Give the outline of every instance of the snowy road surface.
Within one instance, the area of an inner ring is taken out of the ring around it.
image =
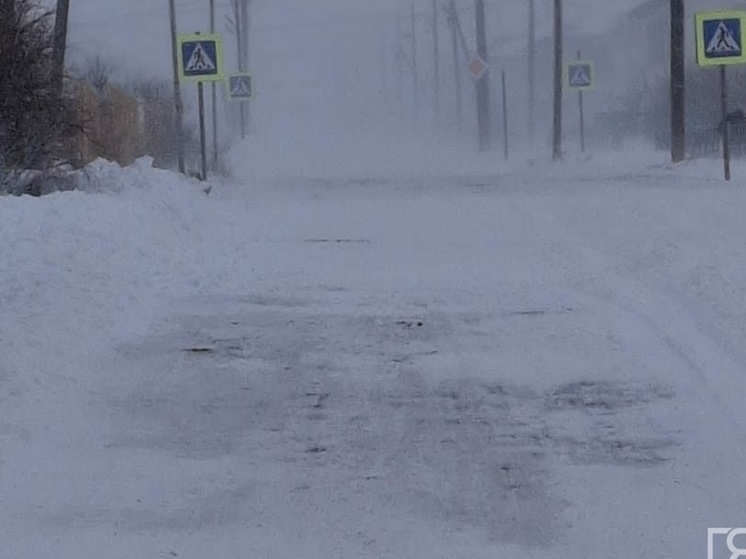
[[[746,253],[743,188],[700,178],[693,168],[620,167],[575,163],[555,171],[548,164],[477,176],[264,181],[216,187],[210,197],[164,173],[146,172],[123,178],[121,193],[68,193],[37,199],[0,199],[2,254],[0,305],[0,515],[2,559],[265,558],[641,558],[706,557],[706,528],[745,525]]]

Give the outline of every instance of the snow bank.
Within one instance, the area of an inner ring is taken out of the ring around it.
[[[126,169],[99,159],[78,174],[78,184],[82,191],[57,193],[42,197],[4,197],[0,203],[0,286],[0,380],[0,394],[51,393],[62,387],[85,382],[80,376],[81,363],[102,347],[109,347],[116,340],[145,326],[162,297],[189,275],[188,270],[198,265],[188,250],[194,227],[199,228],[198,206],[207,198],[195,182],[171,173],[151,168],[149,160],[144,159]]]

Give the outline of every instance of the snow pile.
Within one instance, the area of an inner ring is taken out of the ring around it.
[[[195,217],[194,208],[205,196],[193,182],[168,172],[151,169],[148,161],[143,160],[133,167],[123,169],[99,160],[81,172],[79,185],[87,191],[120,193],[114,196],[91,195],[83,192],[56,193],[40,198],[4,198],[0,208],[3,244],[0,248],[0,283],[3,287],[0,296],[0,352],[3,356],[4,379],[19,388],[34,383],[48,389],[50,377],[66,382],[77,377],[76,362],[93,348],[105,346],[116,338],[144,327],[158,302],[159,295],[178,282],[179,271],[194,265],[185,254],[185,244]]]

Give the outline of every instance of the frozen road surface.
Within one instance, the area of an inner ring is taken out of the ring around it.
[[[111,172],[98,184],[103,192],[0,199],[0,356],[0,559],[287,559],[706,558],[708,528],[746,524],[746,243],[743,236],[746,193],[738,182],[726,188],[717,178],[717,166],[668,168],[633,162],[609,167],[591,162],[513,167],[511,171],[452,175],[259,180],[217,185],[209,196],[166,173],[140,169]]]

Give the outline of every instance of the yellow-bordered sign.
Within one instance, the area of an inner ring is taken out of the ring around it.
[[[578,60],[566,63],[565,68],[565,83],[567,88],[571,90],[587,90],[592,89],[595,85],[595,69],[593,61],[586,61]]]
[[[214,34],[191,34],[177,36],[177,48],[180,82],[208,82],[221,81],[225,79],[225,74],[222,39],[220,35]]]
[[[226,81],[229,99],[233,101],[248,101],[254,97],[254,84],[252,75],[249,73],[236,73],[228,76],[227,83]]]
[[[698,66],[715,66],[739,64],[746,64],[746,54],[744,50],[744,43],[746,28],[746,11],[709,11],[695,14],[697,60]]]

